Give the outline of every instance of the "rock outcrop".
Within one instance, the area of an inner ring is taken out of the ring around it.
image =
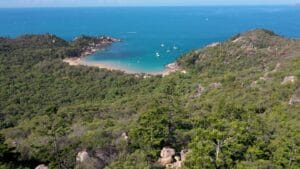
[[[34,169],[48,169],[48,166],[47,166],[43,164],[39,165]]]
[[[104,168],[106,164],[103,160],[99,158],[94,156],[94,154],[91,154],[91,155],[86,151],[85,150],[78,153],[76,159],[77,165],[76,163],[76,168],[85,169],[102,169]]]
[[[210,87],[216,89],[223,87],[221,86],[223,85],[219,82],[217,82],[210,84]]]
[[[166,168],[171,169],[181,169],[182,167],[182,161],[181,161],[179,156],[175,156],[175,160],[177,160],[175,162],[167,165]]]
[[[297,90],[296,90],[295,94],[292,96],[289,102],[290,106],[291,105],[295,104],[300,103],[300,88]]]
[[[210,44],[206,46],[206,48],[213,47],[220,45],[220,43],[219,42],[215,42],[215,43]]]
[[[83,150],[85,151],[82,151],[77,154],[76,161],[79,162],[84,162],[90,158],[90,157],[87,151]]]
[[[175,154],[175,149],[170,148],[166,148],[166,147],[162,149],[160,154],[161,158],[158,161],[159,164],[163,166],[167,166],[167,165],[172,163],[173,161],[173,157]]]
[[[175,63],[171,63],[165,66],[165,70],[163,74],[163,77],[175,72],[182,70],[181,69],[181,68],[178,64],[177,62],[173,62]],[[184,71],[183,69],[182,71]]]
[[[121,138],[127,141],[129,140],[129,137],[127,133],[125,132],[124,131],[121,135]]]
[[[80,51],[80,56],[78,57],[84,57],[95,53],[104,47],[105,47],[117,42],[120,42],[121,40],[114,38],[105,36],[97,37],[83,36],[79,36],[81,37],[77,37],[71,42],[72,44],[73,45],[78,47]],[[69,57],[73,57],[75,56],[71,56]]]
[[[180,156],[176,156],[175,157],[176,153],[175,149],[166,147],[164,147],[161,151],[160,156],[162,157],[160,158],[159,158],[158,162],[160,165],[165,167],[169,169],[181,169],[183,164],[183,163],[186,159],[187,154],[191,151],[187,150],[183,150],[180,152]]]
[[[296,77],[294,76],[287,76],[287,78],[286,76],[281,84],[283,85],[290,84],[294,84],[296,81]]]

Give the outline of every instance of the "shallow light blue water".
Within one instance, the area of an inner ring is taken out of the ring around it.
[[[103,52],[87,57],[87,61],[97,62],[98,61],[112,64],[116,64],[121,67],[140,72],[158,72],[163,70],[165,65],[171,62],[184,53],[196,48],[202,47],[210,43],[224,40],[240,32],[255,28],[265,28],[274,30],[277,33],[289,37],[300,38],[300,6],[260,6],[244,7],[240,6],[228,7],[220,7],[126,7],[120,8],[116,7],[104,8],[39,8],[17,9],[0,9],[0,35],[14,37],[22,34],[31,33],[53,33],[67,40],[71,40],[75,37],[82,34],[93,35],[107,35],[116,37],[122,39],[121,43],[114,44]]]

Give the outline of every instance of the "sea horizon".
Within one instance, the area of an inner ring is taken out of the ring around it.
[[[300,5],[300,4],[295,3],[297,4],[246,4],[248,5],[242,4],[231,4],[215,5],[211,4],[203,5],[151,5],[133,5],[129,6],[121,5],[101,6],[29,6],[15,7],[17,6],[11,7],[0,7],[0,9],[26,9],[35,8],[33,9],[40,8],[148,8],[171,7],[169,8],[178,7],[196,8],[201,7],[299,7]]]

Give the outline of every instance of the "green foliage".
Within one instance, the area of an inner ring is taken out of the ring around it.
[[[136,150],[138,151],[136,151],[132,153],[128,156],[122,157],[119,158],[110,165],[104,169],[137,169],[135,168],[144,169],[150,169],[151,167],[151,165],[146,161],[148,161],[147,156],[149,156],[142,151]]]
[[[187,161],[186,165],[191,168],[195,166],[202,166],[199,168],[233,168],[237,162],[242,161],[246,159],[246,153],[248,148],[255,143],[257,137],[258,137],[262,134],[259,127],[262,125],[258,123],[252,124],[248,123],[250,120],[254,122],[260,122],[255,115],[239,108],[226,105],[217,113],[213,113],[206,116],[208,126],[207,124],[204,128],[196,129],[196,134],[193,139],[190,146],[193,147],[190,156],[191,158]],[[257,149],[258,153],[261,151]]]
[[[146,151],[149,156],[155,157],[158,155],[158,151],[164,144],[170,136],[169,121],[167,113],[167,109],[163,108],[157,108],[141,115],[138,120],[137,123],[136,127],[131,130],[130,131],[129,135],[132,140],[133,143],[137,148],[142,149]]]
[[[167,146],[175,148],[177,154],[184,149],[191,150],[184,164],[186,168],[300,168],[299,145],[299,102],[289,106],[290,97],[299,95],[300,77],[299,41],[282,38],[266,30],[254,30],[237,36],[216,46],[193,51],[181,57],[177,62],[188,72],[187,74],[175,73],[165,77],[155,76],[145,79],[141,76],[129,75],[120,72],[82,66],[70,66],[62,62],[63,58],[77,56],[88,46],[100,39],[84,36],[72,42],[67,42],[53,35],[27,35],[14,39],[0,38],[0,131],[5,137],[0,136],[0,168],[33,168],[39,164],[45,163],[51,168],[109,168],[156,168],[160,150]],[[75,164],[76,153],[87,149],[91,157],[85,164]],[[293,83],[285,85],[281,84],[285,76],[295,76],[297,80]],[[124,139],[122,133],[128,133],[128,138]],[[203,86],[203,90],[199,91],[199,86]]]
[[[9,152],[9,149],[5,143],[4,144],[5,139],[1,134],[0,136],[0,160],[2,161],[6,153]]]

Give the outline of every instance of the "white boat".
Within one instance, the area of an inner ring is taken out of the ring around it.
[[[172,51],[170,50],[165,51],[168,53],[169,53]]]
[[[156,53],[156,57],[160,57],[160,55],[157,51]]]
[[[161,44],[161,47],[165,47],[165,45],[163,44]]]
[[[176,50],[179,48],[177,46],[173,46],[173,49]]]

